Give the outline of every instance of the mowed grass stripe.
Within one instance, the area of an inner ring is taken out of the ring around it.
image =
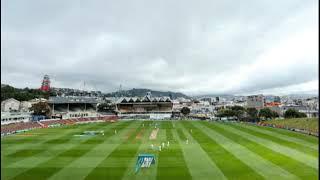
[[[147,143],[145,142],[142,146],[141,144],[142,151],[139,150],[140,153],[145,153],[145,152],[154,154],[156,157],[156,163],[149,168],[141,168],[139,172],[140,173],[135,174],[130,177],[128,176],[124,176],[123,180],[128,179],[134,179],[141,180],[139,179],[155,180],[157,177],[157,171],[158,163],[159,151],[150,149],[150,145],[153,144],[156,146],[161,144],[161,142],[166,142],[166,133],[165,129],[160,128],[157,135],[157,138],[155,139],[150,140],[149,137],[151,133],[152,130],[154,130],[154,126],[152,126],[150,130],[150,132],[147,138]],[[132,163],[132,167],[136,167],[135,166],[136,161],[135,160],[133,165]],[[155,124],[154,122],[151,124]],[[162,123],[161,121],[160,124]]]
[[[265,126],[256,126],[262,129],[267,130],[272,132],[276,132],[280,134],[286,135],[292,137],[297,138],[302,140],[307,141],[310,143],[315,144],[317,145],[319,142],[319,138],[314,136],[312,136],[305,134],[289,130],[285,129],[276,128]]]
[[[259,155],[265,159],[279,166],[292,174],[293,174],[300,178],[305,179],[317,179],[318,175],[318,171],[295,160],[290,157],[271,150],[264,147],[264,146],[260,145],[249,139],[242,137],[235,133],[233,133],[233,130],[227,125],[219,123],[209,123],[208,127],[223,135],[228,138],[232,139],[243,146],[249,149],[253,152]],[[273,169],[265,169],[265,171],[269,171]],[[299,169],[298,171],[296,170]],[[286,177],[281,177],[284,178]]]
[[[65,131],[65,133],[62,133],[55,138],[51,138],[46,141],[44,141],[41,143],[37,144],[32,147],[31,148],[29,144],[23,149],[18,150],[13,152],[14,153],[8,154],[5,158],[6,166],[10,166],[13,163],[24,160],[25,159],[36,156],[47,157],[52,154],[56,153],[52,151],[51,144],[63,144],[68,142],[71,141],[71,137],[75,132],[79,132],[79,129],[83,129],[81,128],[75,129],[71,131]],[[98,124],[90,124],[90,125],[86,127],[84,126],[87,130],[90,130],[99,126]]]
[[[204,132],[212,138],[213,138],[219,143],[226,149],[233,154],[239,159],[243,162],[245,163],[266,179],[273,179],[281,177],[283,179],[294,179],[297,177],[295,176],[269,161],[266,160],[260,156],[254,153],[245,147],[239,144],[233,140],[228,138],[217,132],[209,128],[208,129],[208,124],[205,124],[197,122],[198,123],[193,123],[199,126],[197,127],[202,127]],[[267,171],[265,170],[268,169]]]
[[[68,148],[71,146],[66,146],[69,144],[61,144],[63,145],[59,145],[52,147],[50,146],[46,148],[46,150],[39,154],[35,154],[35,155],[30,157],[24,158],[11,159],[7,158],[4,160],[5,168],[6,173],[3,174],[6,179],[11,178],[27,170],[36,166],[41,163],[46,161],[51,158],[51,157],[64,150],[65,146]],[[95,127],[98,125],[94,124],[92,124],[88,126],[82,126],[82,127],[71,132],[67,131],[61,136],[60,137],[68,136],[73,134],[77,132],[82,132],[87,128]],[[63,150],[58,150],[56,151],[51,149],[61,149]],[[10,160],[15,160],[13,161]]]
[[[205,151],[210,158],[218,167],[223,173],[226,178],[229,179],[241,179],[245,180],[250,179],[265,179],[246,164],[244,163],[235,156],[228,151],[219,143],[214,139],[210,137],[205,133],[203,132],[201,128],[198,128],[189,122],[184,121],[186,122],[182,122],[182,125],[187,129],[193,129],[193,133],[191,135],[200,145],[203,150]]]
[[[229,122],[230,126],[237,128],[237,129],[247,133],[251,134],[260,138],[266,139],[274,142],[283,146],[302,152],[306,154],[314,157],[318,157],[318,151],[314,149],[289,141],[283,140],[275,136],[262,133],[261,132],[253,131],[252,130],[242,126],[237,123],[230,123]]]
[[[3,138],[1,140],[2,145],[7,146],[5,145],[10,145],[10,147],[17,145],[19,145],[16,143],[29,143],[35,141],[35,142],[39,142],[47,140],[47,138],[51,136],[59,130],[60,130],[63,132],[69,129],[74,129],[74,126],[61,126],[57,128],[43,128],[35,129],[25,132],[18,133],[6,136]],[[22,136],[20,135],[25,135],[23,134],[37,134],[34,136]]]
[[[80,157],[95,146],[103,142],[109,137],[113,135],[113,133],[107,130],[113,126],[106,126],[101,128],[106,131],[105,136],[99,137],[92,137],[88,139],[85,139],[78,144],[73,147],[62,152],[56,156],[52,157],[48,160],[40,164],[35,167],[28,170],[23,173],[20,174],[13,179],[22,179],[26,178],[37,179],[46,179],[64,167],[69,164],[77,158]],[[86,150],[78,150],[81,149],[81,144],[86,144],[92,142],[92,141],[96,143],[94,144]]]
[[[210,158],[197,142],[192,137],[188,132],[187,130],[182,127],[180,123],[179,123],[177,131],[177,134],[179,130],[181,135],[180,140],[177,138],[179,142],[188,168],[193,179],[210,180],[214,177],[214,179],[219,180],[226,180],[226,178],[222,172]],[[187,145],[185,139],[189,139],[189,143]],[[174,122],[175,126],[177,126],[176,122],[175,124]],[[182,135],[183,132],[183,137]]]
[[[49,139],[38,144],[35,144],[32,148],[28,145],[23,149],[18,150],[4,157],[6,163],[5,167],[15,166],[15,164],[24,164],[23,161],[28,161],[28,159],[36,157],[47,157],[55,153],[55,152],[51,150],[54,149],[50,147],[52,146],[49,142],[55,141],[57,144],[59,141],[59,139],[68,139],[70,140],[70,136],[85,129],[85,128],[89,129],[94,128],[98,126],[97,124],[92,124],[88,126],[84,126],[80,128],[71,130],[65,131],[57,135],[56,138],[49,138]],[[40,151],[35,151],[36,153],[31,156],[32,155],[27,156],[23,156],[23,154],[28,153],[28,150],[30,150],[29,152],[34,150],[38,150]],[[66,142],[65,140],[61,141],[61,145],[62,144]],[[18,159],[15,155],[19,155]]]
[[[99,179],[103,178],[108,179],[121,179],[123,176],[126,170],[131,159],[134,158],[135,154],[136,154],[140,144],[140,141],[137,141],[133,142],[138,133],[142,130],[142,126],[140,121],[140,126],[121,144],[110,154],[95,168],[89,173],[85,179]]]
[[[45,134],[35,138],[31,136],[27,137],[18,137],[20,136],[11,137],[9,136],[4,138],[4,140],[0,143],[6,142],[10,142],[9,145],[11,146],[5,146],[1,148],[6,149],[5,153],[5,157],[16,152],[23,149],[31,149],[36,148],[41,146],[45,143],[51,142],[53,140],[57,140],[64,137],[65,135],[69,133],[71,134],[78,131],[79,129],[80,128],[85,127],[89,127],[93,126],[93,127],[97,126],[97,123],[93,123],[95,124],[90,124],[82,126],[77,127],[75,126],[65,126],[54,128],[48,128],[38,129],[36,130],[41,130]],[[27,142],[25,142],[25,140],[20,141],[21,138],[27,140]],[[28,132],[33,134],[33,131]]]
[[[149,137],[153,129],[148,126],[153,122],[151,121],[145,121],[143,122],[145,130],[141,138],[141,142],[138,150],[135,156],[135,158],[132,158],[129,164],[127,169],[122,178],[122,180],[134,180],[132,179],[141,180],[152,180],[156,179],[156,167],[153,165],[152,165],[148,168],[141,168],[139,172],[137,173],[135,173],[135,167],[138,155],[138,154],[143,153],[148,153],[155,154],[157,157],[157,151],[154,151],[150,149],[151,140],[149,140]],[[158,133],[157,139],[159,138],[160,130]]]
[[[243,131],[243,129],[240,129],[240,127],[232,125],[229,125],[230,128],[232,128],[232,131],[240,136],[244,137],[253,141],[274,151],[290,157],[300,162],[313,168],[318,169],[318,158],[312,156],[296,150],[280,144],[276,143],[271,140],[264,138],[259,137],[247,132],[248,131]]]
[[[83,179],[95,168],[103,161],[105,157],[109,156],[121,143],[125,141],[126,134],[132,129],[135,129],[139,123],[135,121],[119,121],[124,122],[117,126],[117,134],[112,136],[102,143],[96,146],[85,154],[74,161],[49,178],[52,180],[56,180],[73,178],[74,179]],[[113,128],[112,131],[113,133],[115,128]],[[127,124],[131,124],[128,127]]]
[[[186,141],[187,137],[186,136],[182,130],[183,129],[179,128],[177,129],[176,130],[178,135],[181,141]]]
[[[287,136],[270,131],[264,131],[261,129],[257,129],[257,127],[252,126],[248,125],[244,125],[237,123],[236,124],[232,123],[232,125],[240,127],[240,129],[246,130],[246,132],[251,132],[251,133],[260,137],[269,139],[273,141],[288,147],[296,149],[303,152],[307,153],[316,157],[318,156],[318,150],[317,152],[318,147],[319,146],[302,140],[301,139],[291,138]]]
[[[173,135],[172,130],[173,129],[172,122],[167,121],[163,121],[165,122],[162,122],[162,127],[167,129],[166,130],[166,140],[170,142],[170,147],[159,152],[157,171],[157,179],[164,179],[168,180],[173,179],[171,180],[178,179],[192,179],[192,177],[187,166],[182,153],[181,148],[179,144]]]
[[[5,154],[6,156],[10,156],[10,154],[13,154],[21,150],[28,149],[36,149],[44,144],[48,144],[53,143],[58,140],[62,138],[68,134],[73,134],[73,133],[78,131],[79,129],[80,128],[85,127],[89,129],[98,126],[97,123],[93,123],[95,124],[89,124],[82,126],[77,127],[73,126],[62,126],[54,128],[48,128],[36,129],[42,131],[38,133],[42,133],[43,135],[36,137],[31,137],[33,136],[26,137],[16,136],[14,139],[10,138],[4,140],[10,141],[11,146],[9,147],[3,147],[5,150]],[[28,138],[28,144],[22,141],[21,143],[20,138],[23,139]],[[28,133],[33,133],[33,131],[32,131]],[[14,143],[11,142],[12,140]]]

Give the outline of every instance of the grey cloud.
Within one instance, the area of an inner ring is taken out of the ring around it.
[[[282,38],[290,39],[290,35],[294,32],[304,31],[303,27],[318,28],[317,20],[318,2],[314,1],[291,0],[283,1],[248,1],[244,2],[224,1],[117,1],[110,0],[104,1],[57,1],[50,2],[33,0],[28,2],[12,1],[2,1],[1,32],[1,55],[2,59],[1,67],[2,82],[21,87],[29,86],[38,88],[43,74],[50,74],[54,85],[76,88],[83,81],[90,83],[98,89],[104,91],[112,91],[117,89],[120,83],[127,88],[139,87],[166,90],[180,91],[191,94],[208,93],[240,93],[293,85],[317,79],[317,52],[311,51],[312,57],[307,56],[307,65],[303,58],[296,60],[299,64],[293,65],[288,62],[288,70],[284,72],[273,72],[272,68],[267,75],[254,75],[247,73],[237,80],[239,84],[235,83],[233,77],[237,78],[237,72],[242,73],[242,67],[249,67],[257,62],[261,56],[277,45]],[[259,66],[256,72],[268,73],[263,67]],[[293,72],[301,72],[300,76]]]

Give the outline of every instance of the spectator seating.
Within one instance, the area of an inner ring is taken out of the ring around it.
[[[62,119],[46,120],[38,121],[41,123],[35,122],[27,122],[15,123],[1,126],[1,133],[2,135],[14,133],[17,131],[21,130],[25,130],[37,128],[48,127],[48,126],[57,124],[64,125],[70,125],[74,124],[78,122],[99,121],[103,120],[104,121],[109,122],[113,122],[119,118],[115,115],[106,115],[108,116],[92,117],[80,118]]]

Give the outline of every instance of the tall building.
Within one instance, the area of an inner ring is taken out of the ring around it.
[[[246,99],[247,107],[250,108],[254,108],[258,109],[258,110],[263,108],[264,106],[264,96],[262,95],[253,95],[251,96],[247,96],[247,101]]]
[[[45,91],[46,91],[46,92],[50,90],[50,80],[48,75],[45,75],[43,79],[42,84],[40,88],[40,90]]]

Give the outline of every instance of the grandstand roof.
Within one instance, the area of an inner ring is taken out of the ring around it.
[[[142,98],[136,97],[125,97],[119,98],[116,102],[117,104],[124,103],[133,103],[150,102],[171,102],[173,101],[169,98],[171,97],[152,97],[150,98],[146,96]]]
[[[50,97],[48,103],[58,104],[71,103],[99,103],[103,102],[99,99],[91,97],[84,97],[79,96],[75,97]]]

